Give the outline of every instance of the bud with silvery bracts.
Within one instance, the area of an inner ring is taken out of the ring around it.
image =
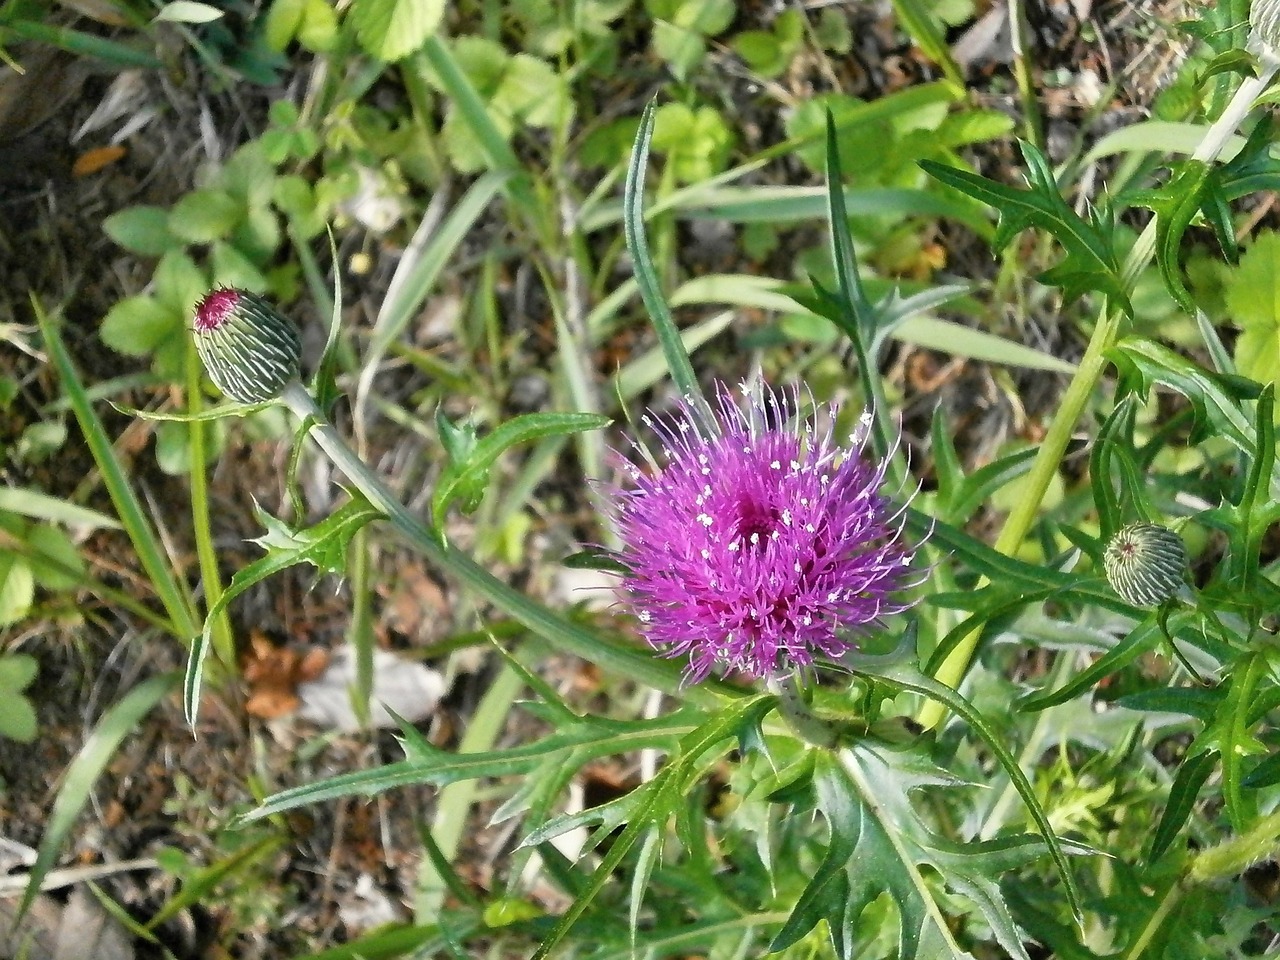
[[[258,295],[240,289],[220,288],[207,294],[196,306],[193,332],[197,351],[209,376],[228,398],[246,403],[257,403],[275,399],[287,385],[299,377],[301,350],[300,337],[296,326]]]
[[[1253,0],[1250,9],[1249,21],[1250,25],[1250,48],[1255,50],[1262,56],[1274,59],[1280,58],[1280,0]]]
[[[1173,598],[1184,584],[1188,560],[1185,546],[1179,535],[1165,527],[1145,521],[1124,526],[1108,543],[1104,556],[1104,568],[1109,583],[1121,598],[1134,606],[1153,607]]]

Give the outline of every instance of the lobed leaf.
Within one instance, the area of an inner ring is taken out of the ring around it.
[[[1066,258],[1041,276],[1041,281],[1061,287],[1069,300],[1089,290],[1101,292],[1132,317],[1133,311],[1117,260],[1113,242],[1113,225],[1109,212],[1095,208],[1087,220],[1078,215],[1060,194],[1047,159],[1033,144],[1020,142],[1026,168],[1027,189],[1013,188],[970,172],[930,161],[921,161],[922,168],[933,177],[993,207],[1000,214],[997,230],[992,242],[995,250],[1004,249],[1019,232],[1038,226],[1056,238],[1065,250]]]
[[[370,55],[387,62],[400,60],[419,49],[437,31],[446,7],[444,0],[354,0],[349,14],[361,46]]]
[[[383,513],[358,494],[353,494],[352,500],[309,529],[294,530],[257,507],[257,515],[267,528],[266,533],[255,541],[267,551],[267,555],[237,571],[218,601],[209,609],[199,638],[192,648],[188,661],[183,691],[184,709],[188,722],[193,724],[197,714],[204,666],[216,617],[238,596],[252,586],[272,575],[298,563],[308,562],[322,572],[342,573],[345,569],[346,550],[354,534],[369,522],[382,518]]]
[[[456,440],[444,443],[450,454],[450,461],[439,481],[432,496],[432,517],[437,527],[443,527],[447,507],[457,499],[466,513],[476,509],[487,485],[489,471],[502,453],[514,446],[552,437],[566,436],[585,431],[601,429],[611,422],[610,418],[593,413],[532,413],[518,416],[504,422],[479,441],[471,434],[468,442],[460,446]],[[457,428],[441,429],[442,440],[457,436]]]

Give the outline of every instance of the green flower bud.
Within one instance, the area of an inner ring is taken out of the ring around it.
[[[194,326],[195,345],[208,375],[225,395],[240,402],[255,403],[274,399],[288,383],[298,378],[301,352],[300,336],[295,325],[260,297],[243,289],[220,288],[207,294],[196,306]]]
[[[1153,523],[1137,522],[1122,528],[1110,541],[1104,555],[1104,567],[1109,584],[1121,598],[1134,606],[1147,607],[1156,606],[1174,597],[1184,583],[1188,560],[1185,546],[1180,536],[1168,528]]]

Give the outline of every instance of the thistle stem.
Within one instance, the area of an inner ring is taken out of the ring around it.
[[[534,602],[487,571],[468,556],[445,542],[438,531],[406,508],[375,473],[351,449],[332,426],[326,422],[315,401],[299,381],[294,381],[285,387],[278,398],[303,422],[312,421],[307,434],[370,503],[379,509],[408,542],[431,561],[450,572],[481,597],[560,649],[595,663],[608,670],[696,703],[712,706],[725,696],[742,696],[746,691],[721,681],[710,680],[681,689],[679,669],[643,651],[584,628]]]
[[[791,674],[784,679],[770,678],[768,682],[769,689],[777,697],[779,713],[788,726],[800,739],[814,746],[825,748],[834,747],[838,738],[835,730],[813,714],[800,686],[796,674]]]
[[[1116,344],[1124,315],[1122,311],[1107,302],[1031,468],[1018,503],[1006,520],[994,548],[1011,557],[1021,546],[1036,519],[1045,494],[1064,457],[1072,435],[1107,366],[1106,353]],[[1264,55],[1261,75],[1244,81],[1219,118],[1209,127],[1191,159],[1209,164],[1216,160],[1280,67],[1280,61]],[[938,669],[935,679],[954,688],[959,686],[971,668],[981,630],[976,628],[961,640]],[[1131,289],[1139,274],[1149,265],[1155,251],[1157,220],[1151,218],[1123,264],[1122,277],[1126,289]],[[931,699],[923,704],[917,719],[927,730],[936,726],[945,716],[945,707]],[[976,589],[980,589],[989,582],[983,577]]]

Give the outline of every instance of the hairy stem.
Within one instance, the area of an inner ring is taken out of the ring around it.
[[[746,691],[721,681],[709,681],[681,689],[678,668],[647,653],[573,623],[532,600],[485,570],[471,558],[445,542],[437,530],[404,506],[379,477],[360,459],[322,415],[311,395],[296,380],[283,390],[279,399],[301,420],[315,419],[307,434],[369,502],[378,508],[415,549],[464,583],[478,595],[560,649],[591,661],[617,674],[682,697],[689,701],[710,705],[718,702],[721,696],[740,696]]]

